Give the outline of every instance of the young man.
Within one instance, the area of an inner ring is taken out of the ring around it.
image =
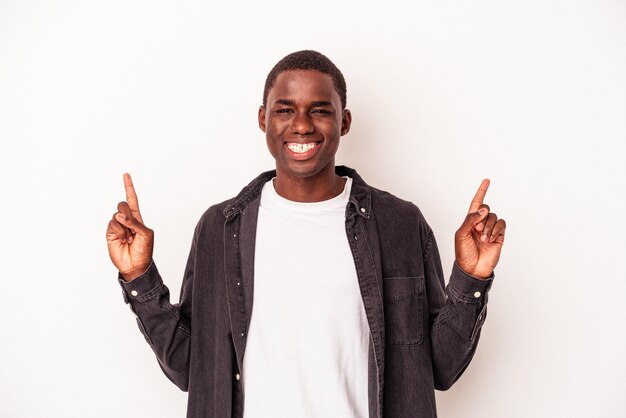
[[[108,252],[119,272],[125,299],[137,316],[139,326],[166,375],[183,390],[188,390],[188,417],[436,417],[434,389],[446,390],[459,378],[473,356],[486,315],[487,295],[504,240],[505,224],[483,202],[489,183],[484,179],[455,238],[456,260],[446,288],[434,234],[415,205],[367,185],[354,169],[334,165],[340,137],[349,131],[352,118],[346,106],[346,87],[342,74],[328,58],[314,51],[300,51],[283,58],[268,75],[258,121],[277,169],[261,174],[232,199],[207,209],[196,227],[182,286],[180,304],[170,305],[169,294],[152,260],[153,232],[143,224],[131,178],[124,174],[127,200],[120,203],[107,229]]]

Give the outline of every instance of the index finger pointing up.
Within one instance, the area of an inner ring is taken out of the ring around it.
[[[468,213],[474,213],[478,211],[481,205],[482,205],[490,183],[490,179],[484,179],[472,200]]]
[[[124,173],[123,176],[126,195],[126,199],[132,215],[141,222],[143,223],[139,208],[137,196],[133,185],[131,177],[129,173]]]

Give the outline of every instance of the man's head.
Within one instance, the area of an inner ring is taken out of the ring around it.
[[[345,79],[340,71],[333,62],[324,55],[316,51],[310,50],[302,50],[287,55],[276,64],[269,73],[266,79],[263,95],[263,105],[267,105],[267,99],[269,92],[275,84],[278,75],[285,71],[294,70],[315,70],[328,75],[332,78],[334,87],[339,95],[341,101],[342,109],[345,109],[347,101],[347,91]]]
[[[340,137],[348,133],[351,123],[351,113],[345,106],[345,80],[334,64],[320,53],[313,51],[301,51],[289,55],[281,60],[268,75],[264,95],[264,103],[259,107],[258,120],[259,126],[266,135],[268,149],[276,161],[277,176],[281,181],[289,179],[306,179],[316,181],[323,179],[334,181],[334,159],[339,145]]]

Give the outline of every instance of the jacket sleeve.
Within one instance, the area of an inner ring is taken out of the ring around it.
[[[481,328],[486,318],[488,296],[488,292],[491,287],[494,275],[484,281],[468,275],[464,272],[454,263],[448,285],[445,289],[440,257],[432,230],[430,230],[427,245],[424,251],[424,262],[430,324],[432,357],[435,388],[439,390],[447,390],[462,374],[470,362],[475,352],[480,334]]]
[[[118,274],[118,280],[122,288],[124,299],[134,313],[140,330],[155,353],[160,366],[167,377],[183,391],[188,390],[191,325],[192,286],[196,253],[196,233],[194,237],[186,266],[181,290],[180,303],[171,305],[169,290],[163,282],[154,261],[143,275],[129,282],[124,281],[122,277]]]

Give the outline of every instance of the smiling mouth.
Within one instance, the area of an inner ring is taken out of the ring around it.
[[[315,148],[319,146],[319,142],[311,142],[309,143],[286,143],[286,145],[290,151],[291,151],[297,154],[303,154],[314,149]]]

